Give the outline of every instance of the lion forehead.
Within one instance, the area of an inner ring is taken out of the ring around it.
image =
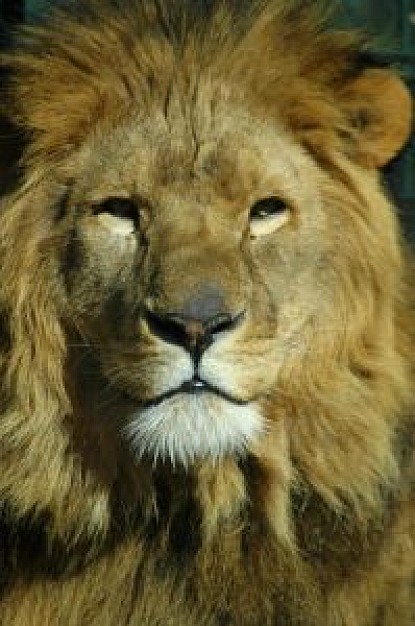
[[[302,195],[306,190],[302,173],[311,167],[306,156],[279,122],[259,119],[242,107],[226,101],[218,104],[213,113],[208,109],[205,113],[203,103],[192,105],[201,111],[190,127],[191,112],[187,123],[178,123],[175,111],[172,120],[168,109],[161,114],[158,107],[142,120],[140,113],[131,113],[114,128],[103,128],[85,143],[80,153],[74,155],[72,169],[77,168],[79,172],[77,184],[84,198],[92,201],[111,194],[134,193],[151,196],[172,190],[171,198],[191,191],[204,201],[216,194],[231,203],[249,202],[259,193],[279,189],[281,193]],[[203,199],[204,186],[208,188]],[[181,117],[187,113],[180,112]]]

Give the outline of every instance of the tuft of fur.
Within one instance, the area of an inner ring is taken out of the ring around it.
[[[4,190],[0,213],[0,621],[3,626],[58,624],[209,626],[301,625],[306,626],[410,626],[415,623],[414,305],[412,260],[403,243],[395,213],[376,170],[396,155],[411,131],[411,99],[398,77],[384,69],[361,67],[360,56],[366,46],[360,34],[329,30],[325,3],[309,1],[164,0],[90,1],[54,12],[45,24],[21,30],[14,50],[0,58],[7,75],[0,112],[23,144],[12,187]],[[159,306],[178,306],[200,284],[222,281],[231,307],[247,312],[240,327],[214,343],[200,362],[200,372],[221,395],[172,397],[161,409],[152,396],[171,394],[192,368],[182,349],[156,341],[142,317],[144,303],[157,296]],[[288,227],[257,242],[247,231],[241,206],[254,201],[260,184],[257,160],[274,186],[276,180],[293,206]],[[143,223],[151,222],[148,196],[154,195],[152,225],[135,237],[133,218],[117,223],[97,217],[97,194],[125,193],[135,182]],[[208,205],[215,220],[193,227]],[[287,157],[273,174],[279,152]]]

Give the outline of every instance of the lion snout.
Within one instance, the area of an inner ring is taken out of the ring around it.
[[[240,306],[232,307],[227,304],[226,297],[223,289],[219,284],[207,283],[202,283],[188,294],[179,308],[169,305],[160,306],[157,302],[148,301],[145,312],[145,320],[152,335],[165,342],[177,345],[189,352],[195,362],[199,361],[204,351],[219,337],[236,329],[242,324],[245,317],[245,309]]]

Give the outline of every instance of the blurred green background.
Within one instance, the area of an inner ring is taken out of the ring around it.
[[[338,24],[345,27],[356,26],[362,28],[375,37],[376,52],[380,60],[397,66],[415,94],[415,0],[339,0]],[[404,226],[410,237],[415,241],[415,135],[405,151],[387,169],[385,173],[392,192],[400,209]],[[9,25],[42,13],[54,0],[0,0],[0,15],[3,22],[4,30],[8,31]]]

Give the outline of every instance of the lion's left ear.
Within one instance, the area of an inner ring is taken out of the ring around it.
[[[344,109],[350,120],[355,130],[355,152],[353,156],[358,162],[367,167],[382,167],[396,155],[410,136],[413,104],[410,92],[398,76],[387,70],[370,68],[366,70],[342,89],[340,95]]]

